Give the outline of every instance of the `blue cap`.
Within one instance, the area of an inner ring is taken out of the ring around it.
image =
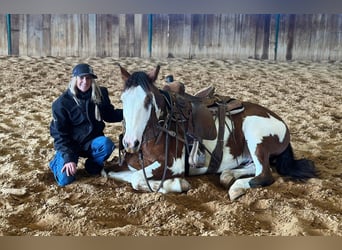
[[[97,79],[97,76],[95,75],[91,66],[87,64],[78,64],[73,68],[72,73],[73,76],[81,76],[90,75],[95,79]]]

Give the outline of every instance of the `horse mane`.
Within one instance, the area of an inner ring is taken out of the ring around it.
[[[151,91],[151,86],[153,86],[154,86],[152,82],[152,85],[151,84],[149,80],[148,76],[145,72],[139,71],[138,72],[134,72],[127,80],[125,84],[125,89],[128,89],[132,87],[140,86],[144,89],[142,90],[147,91],[145,92]]]

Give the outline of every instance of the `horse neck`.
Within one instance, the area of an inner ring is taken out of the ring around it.
[[[161,120],[163,120],[166,113],[166,104],[164,98],[161,93],[159,93],[158,89],[153,89],[152,92],[154,96],[156,102],[157,108],[153,105],[151,110],[150,117],[147,123],[144,133],[143,137],[143,141],[149,141],[157,137],[161,132],[162,131],[158,128],[160,124],[159,124]],[[161,110],[161,117],[157,117],[157,112],[156,108]]]
[[[166,131],[172,131],[176,133],[178,138],[183,137],[186,130],[187,126],[184,125],[188,120],[183,117],[180,113],[179,107],[177,107],[175,96],[171,93],[163,91],[159,91],[157,88],[157,91],[152,91],[156,102],[157,108],[161,110],[161,115],[158,117],[154,106],[152,110],[151,109],[151,114],[145,129],[144,134],[144,142],[161,136],[165,136]]]

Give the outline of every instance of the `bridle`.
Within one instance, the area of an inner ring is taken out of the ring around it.
[[[166,178],[167,171],[168,167],[167,166],[169,155],[170,141],[170,137],[176,138],[176,145],[175,152],[177,155],[179,144],[179,142],[184,143],[186,146],[187,150],[189,150],[189,145],[188,141],[186,137],[186,131],[185,124],[188,120],[184,115],[182,111],[178,106],[173,95],[165,91],[159,90],[166,104],[165,111],[166,111],[162,118],[158,120],[152,122],[151,126],[147,125],[146,129],[145,129],[139,152],[138,153],[139,163],[143,171],[144,176],[146,183],[148,187],[151,192],[157,192],[161,189]],[[163,134],[165,134],[165,139],[164,166],[162,178],[158,188],[154,191],[151,186],[148,179],[145,168],[144,160],[144,156],[142,148],[142,145],[152,140],[154,140],[157,145]],[[122,164],[122,155],[124,156],[125,152],[123,146],[119,147],[119,151],[120,161]],[[151,129],[153,133],[146,134],[147,129]],[[172,124],[176,124],[174,125],[175,130],[170,129]],[[155,108],[156,107],[152,106],[151,113],[152,114]],[[184,134],[183,138],[180,134]],[[153,132],[157,130],[157,133]]]

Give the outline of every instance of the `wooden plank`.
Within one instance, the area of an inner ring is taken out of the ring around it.
[[[67,46],[67,33],[66,35],[67,30],[66,26],[67,22],[67,15],[65,14],[58,14],[52,16],[51,25],[51,29],[52,33],[51,38],[52,38],[51,45],[51,50],[52,56],[58,56],[56,57],[62,56],[66,56],[67,54],[66,50]]]
[[[221,17],[221,24],[220,39],[219,44],[220,42],[221,48],[222,56],[226,58],[235,58],[234,49],[236,45],[235,42],[235,18],[236,14],[222,14]]]
[[[275,58],[276,35],[277,23],[277,15],[279,14],[272,14],[270,17],[269,37],[269,42],[268,59],[270,60],[274,60]],[[278,35],[279,37],[279,33],[278,31]]]
[[[42,15],[33,14],[35,15],[33,15],[29,14],[27,20],[27,37],[28,35],[27,45],[29,48],[27,51],[27,55],[30,56],[40,56],[42,55],[41,50],[42,52],[42,39],[43,41],[42,34],[42,24],[43,22]]]
[[[329,27],[328,32],[328,36],[327,40],[329,41],[328,57],[327,60],[332,61],[336,61],[341,60],[342,56],[342,15],[338,14],[331,14],[329,19],[330,19]]]
[[[21,50],[21,47],[24,47],[26,50],[27,52],[27,42],[24,43],[26,44],[22,44],[20,40],[20,32],[25,32],[25,36],[23,37],[27,38],[26,33],[26,26],[24,27],[22,27],[23,22],[22,21],[22,17],[26,17],[26,15],[12,14],[11,17],[11,31],[12,55],[19,55],[19,52],[27,54],[23,51],[25,50]]]
[[[219,51],[220,31],[220,24],[221,20],[220,15],[214,14],[209,14],[205,15],[204,25],[205,39],[205,52],[202,57],[217,58],[221,58],[223,55]]]
[[[311,28],[312,20],[312,15],[303,14],[305,15],[292,15],[293,19],[290,20],[290,26],[293,25],[293,32],[289,34],[289,39],[287,59],[290,60],[295,60],[299,58],[306,60],[309,59],[307,54],[308,50],[311,50],[311,38],[312,26]],[[291,21],[293,20],[293,24]],[[291,48],[291,53],[290,51]]]
[[[168,34],[169,30],[168,15],[164,14],[154,14],[153,17],[152,39],[152,56],[156,58],[166,58],[168,55]]]
[[[191,29],[190,20],[191,15],[177,14],[170,14],[169,17],[169,28],[168,51],[168,57],[178,57],[189,58],[190,48],[191,43],[190,42],[190,27]]]
[[[280,14],[279,27],[278,45],[277,54],[277,58],[279,61],[283,61],[286,60],[287,44],[287,37],[288,29],[289,25],[288,24],[290,15],[286,14],[282,14],[281,16]]]
[[[123,15],[123,13],[120,17],[119,21],[120,29],[119,50],[119,56],[122,57],[133,57],[134,55],[134,14],[129,14]]]
[[[96,28],[96,24],[97,22],[96,18],[96,14],[80,14],[77,16],[78,22],[78,27],[77,25],[78,35],[77,41],[78,47],[78,56],[82,58],[88,57],[92,57],[96,56],[97,50]]]
[[[78,52],[80,57],[85,57],[88,55],[89,41],[89,16],[86,14],[80,14],[79,17],[79,31],[78,48],[79,46]]]
[[[96,55],[96,19],[96,14],[90,14],[88,15],[89,19],[89,38],[88,36],[89,41],[89,45],[88,50],[89,48],[87,55],[89,57],[95,57]]]
[[[142,47],[141,48],[142,38],[141,40],[142,34],[142,14],[134,14],[134,54],[133,52],[134,57],[141,57],[141,53]]]
[[[96,32],[96,36],[97,40],[96,41],[97,45],[96,46],[97,48],[96,55],[102,57],[109,57],[113,56],[118,57],[119,55],[119,15],[97,15]]]
[[[51,14],[43,14],[42,33],[42,48],[41,55],[43,56],[47,56],[51,55]]]
[[[58,52],[58,39],[59,37],[57,31],[57,22],[58,16],[56,15],[51,15],[51,25],[50,29],[51,33],[51,56],[57,56]]]
[[[79,55],[78,48],[78,34],[79,36],[78,27],[78,16],[75,14],[67,14],[65,17],[65,26],[66,50],[66,56],[77,56]]]
[[[256,25],[257,15],[250,15],[246,14],[248,15],[243,15],[241,25],[241,35],[240,39],[241,47],[239,58],[245,59],[250,58],[254,58],[255,52],[255,46],[256,30],[257,26]]]
[[[112,54],[112,46],[111,48],[112,35],[110,32],[112,29],[112,19],[111,21],[112,16],[110,15],[100,14],[96,16],[96,56],[102,57],[111,56]]]
[[[6,14],[0,14],[0,33],[5,35],[0,36],[0,56],[8,55],[8,44],[7,27],[7,19]]]
[[[256,16],[256,26],[255,43],[255,47],[254,58],[257,59],[268,59],[269,51],[269,47],[270,41],[269,43],[270,35],[270,25],[271,15],[267,14],[261,14]]]
[[[193,14],[191,17],[191,47],[190,58],[201,56],[202,53],[203,55],[204,45],[205,44],[204,39],[205,36],[203,24],[204,20],[204,15],[202,14]]]
[[[148,19],[149,15],[148,14],[144,14],[143,13],[141,23],[142,21],[141,27],[142,31],[141,32],[141,46],[140,57],[144,58],[148,58],[150,55],[149,56],[148,43]]]
[[[117,15],[112,15],[111,20],[112,23],[111,28],[111,49],[112,53],[111,54],[112,57],[119,57],[119,35],[120,31],[119,24],[119,16]]]
[[[292,14],[289,15],[288,28],[287,36],[286,51],[286,60],[292,60],[293,56],[294,37],[295,31],[295,27],[296,15]]]

